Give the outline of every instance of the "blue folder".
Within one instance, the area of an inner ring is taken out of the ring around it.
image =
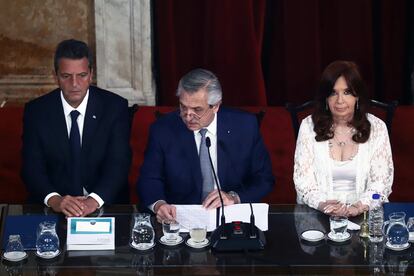
[[[401,212],[401,211],[406,213],[406,220],[410,217],[414,217],[414,203],[385,203],[383,204],[384,210],[384,220],[388,220],[389,214],[393,213],[394,212]]]
[[[20,215],[18,216],[7,216],[5,220],[5,224],[2,241],[2,248],[5,249],[8,241],[9,235],[19,234],[21,238],[22,243],[25,250],[36,250],[37,229],[39,224],[44,221],[51,221],[56,222],[56,225],[58,225],[58,215]]]

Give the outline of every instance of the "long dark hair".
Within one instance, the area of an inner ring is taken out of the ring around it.
[[[322,74],[318,92],[316,96],[316,104],[315,109],[312,115],[312,119],[314,124],[314,130],[316,134],[315,139],[317,141],[325,141],[333,138],[334,134],[332,129],[333,121],[331,112],[327,106],[327,99],[331,94],[336,81],[339,77],[343,76],[353,96],[358,97],[358,101],[355,107],[353,118],[349,124],[356,130],[352,138],[352,140],[358,143],[363,143],[367,141],[370,135],[371,125],[367,118],[366,114],[369,107],[367,95],[366,87],[362,79],[357,66],[354,62],[346,61],[334,61],[326,67]]]

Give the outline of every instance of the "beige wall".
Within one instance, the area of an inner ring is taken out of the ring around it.
[[[53,68],[53,56],[56,45],[62,40],[72,38],[82,40],[88,43],[95,53],[94,0],[25,0],[0,0],[0,104],[6,97],[11,104],[20,104],[47,92],[56,87],[54,83],[52,72]]]

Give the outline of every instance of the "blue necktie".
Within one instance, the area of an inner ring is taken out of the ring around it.
[[[81,143],[79,129],[77,119],[80,114],[77,110],[73,110],[70,114],[71,118],[71,126],[69,138],[70,148],[70,154],[72,185],[69,189],[69,194],[73,196],[78,196],[82,195],[81,172]]]
[[[214,187],[214,183],[211,165],[209,159],[208,150],[206,144],[206,135],[207,129],[203,128],[198,132],[202,135],[201,140],[199,152],[200,163],[203,181],[202,194],[202,199],[204,200],[207,195],[212,191]]]

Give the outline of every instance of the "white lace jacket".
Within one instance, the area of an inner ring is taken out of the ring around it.
[[[329,146],[328,141],[316,142],[315,137],[314,126],[310,115],[302,121],[299,132],[296,148],[294,162],[294,181],[297,194],[297,202],[306,204],[313,208],[317,209],[319,203],[333,198],[332,171],[332,162],[330,162]],[[356,188],[357,198],[364,204],[368,205],[373,193],[378,193],[383,196],[385,201],[388,201],[388,197],[391,192],[391,188],[393,181],[393,174],[394,170],[391,149],[387,129],[385,123],[380,119],[371,114],[366,115],[371,124],[371,132],[368,141],[358,146],[358,153],[355,158],[357,163],[356,184]]]

